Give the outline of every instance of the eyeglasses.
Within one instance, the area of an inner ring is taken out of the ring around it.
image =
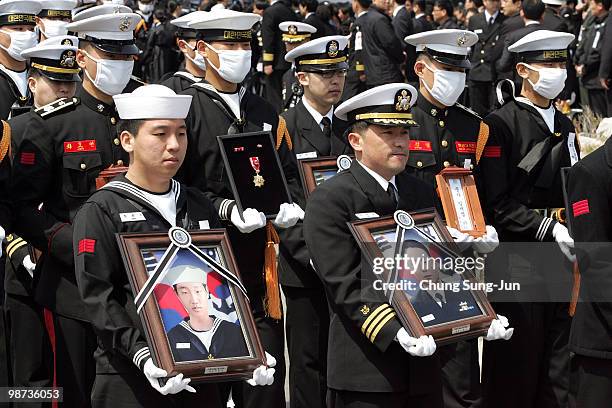
[[[344,77],[348,74],[346,69],[342,69],[342,70],[329,71],[319,72],[310,72],[317,75],[323,78],[324,79],[331,79],[334,77]]]

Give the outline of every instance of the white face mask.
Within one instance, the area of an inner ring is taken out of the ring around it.
[[[44,31],[41,28],[41,31],[45,37],[49,38],[58,36],[67,35],[68,31],[66,27],[68,23],[61,20],[43,19]]]
[[[85,73],[92,82],[94,86],[107,95],[112,96],[120,94],[127,85],[130,79],[132,73],[134,62],[132,59],[128,60],[118,60],[96,59],[94,58],[84,51],[82,51],[86,56],[96,63],[96,77],[94,80],[85,69]]]
[[[422,83],[434,99],[446,106],[453,106],[455,104],[465,88],[466,76],[465,72],[450,71],[439,69],[434,69],[428,65],[424,64],[428,69],[434,73],[434,80],[433,87],[430,89],[423,78]]]
[[[188,55],[188,53],[184,53],[184,56],[194,64],[200,69],[203,71],[207,70],[206,69],[206,61],[204,57],[197,51],[197,46],[192,49],[195,53],[195,57],[193,58]],[[187,47],[191,48],[188,43],[185,42],[187,46]]]
[[[212,63],[208,63],[222,78],[231,83],[240,84],[249,72],[251,67],[252,50],[217,50],[210,45],[206,44],[210,49],[216,52],[219,58],[220,68],[216,68]]]
[[[35,32],[31,31],[12,31],[0,30],[1,32],[10,36],[10,46],[7,48],[1,45],[0,44],[0,48],[4,49],[10,56],[12,58],[17,61],[26,61],[21,55],[23,50],[36,46],[37,42],[37,36]]]
[[[535,84],[527,78],[528,81],[532,86],[535,92],[547,99],[552,100],[558,96],[564,88],[567,77],[567,71],[563,68],[537,68],[527,64],[523,64],[528,68],[539,73],[539,79]]]
[[[139,1],[138,3],[138,7],[139,9],[142,13],[147,15],[152,13],[154,10],[154,6],[153,2],[147,4]]]

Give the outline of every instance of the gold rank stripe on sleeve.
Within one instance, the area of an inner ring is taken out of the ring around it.
[[[387,322],[397,315],[396,314],[393,309],[390,305],[385,303],[377,307],[364,322],[361,327],[362,333],[373,343],[378,333]]]
[[[274,60],[274,55],[275,54],[271,53],[264,52],[263,55],[263,61],[266,62],[270,62]]]
[[[18,238],[9,243],[6,250],[8,257],[11,258],[16,251],[22,247],[27,245],[26,241],[19,237]]]

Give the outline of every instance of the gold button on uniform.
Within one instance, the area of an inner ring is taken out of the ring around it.
[[[111,122],[111,124],[115,125],[117,121],[113,116],[110,120]]]
[[[80,166],[81,169],[84,170],[85,170],[87,166],[86,165],[85,163],[81,163]]]
[[[416,165],[418,166],[416,167],[422,167],[423,165],[424,164],[420,161],[417,161]]]
[[[120,140],[117,138],[116,137],[113,141],[114,144],[118,146],[120,144]]]
[[[448,161],[444,161],[443,165],[445,166],[443,167],[448,167],[450,166],[450,162]]]
[[[445,122],[441,120],[439,122],[439,126],[442,127],[446,126],[445,125]]]
[[[441,145],[441,146],[445,148],[449,145],[448,144],[447,140],[442,140]]]
[[[118,166],[123,166],[123,160],[118,160],[117,163]]]

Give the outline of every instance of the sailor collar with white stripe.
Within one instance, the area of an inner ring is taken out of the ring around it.
[[[202,81],[195,83],[190,86],[194,87],[199,88],[206,91],[214,93],[218,100],[222,102],[227,110],[232,113],[235,119],[240,119],[239,112],[236,112],[231,106],[227,99],[228,98],[227,93],[225,94],[219,91],[213,86],[209,83],[202,80]],[[246,88],[242,86],[238,89],[239,102],[239,108],[242,104],[242,100],[246,92]]]

